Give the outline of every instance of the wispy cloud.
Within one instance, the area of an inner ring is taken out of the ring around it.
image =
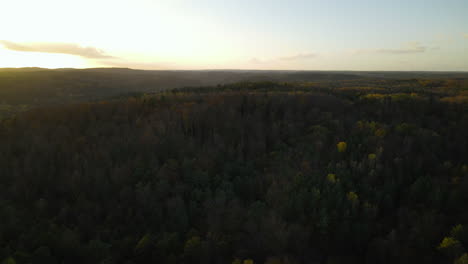
[[[439,46],[429,47],[425,46],[418,42],[410,42],[403,45],[399,48],[386,48],[370,49],[366,49],[354,50],[352,53],[356,55],[365,54],[373,54],[378,53],[382,54],[397,55],[408,54],[423,53],[429,50],[437,50],[441,48]]]
[[[394,49],[378,49],[375,51],[379,53],[390,54],[402,54],[421,53],[426,52],[426,51],[428,48],[427,47],[422,45],[418,42],[411,42],[400,48]]]
[[[309,59],[317,57],[318,55],[314,53],[306,53],[302,54],[303,53],[291,56],[281,57],[278,59],[285,61],[291,61],[298,60]]]
[[[309,59],[315,58],[319,55],[316,53],[301,53],[291,56],[275,57],[268,59],[262,59],[255,57],[250,58],[248,61],[249,64],[258,64],[277,63],[283,61],[283,62],[290,61],[304,60]]]
[[[77,44],[71,43],[42,42],[28,43],[18,43],[10,41],[4,40],[0,40],[0,44],[1,44],[6,48],[13,51],[32,52],[52,53],[65,54],[73,55],[91,59],[98,59],[115,58],[108,55],[103,51],[94,47],[87,47],[81,46]]]

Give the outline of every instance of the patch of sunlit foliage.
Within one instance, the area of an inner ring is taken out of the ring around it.
[[[342,91],[362,92],[379,91],[385,91],[385,89],[384,88],[376,87],[340,87],[342,88],[337,88],[337,90]]]
[[[347,147],[347,143],[342,141],[343,142],[339,142],[337,145],[337,148],[338,152],[342,153],[346,151]]]
[[[2,103],[0,103],[0,119],[7,118],[12,116],[18,113],[23,112],[29,109],[30,107],[27,105],[13,105]]]
[[[463,91],[457,94],[452,96],[448,96],[441,98],[441,101],[449,103],[468,103],[468,91]]]
[[[393,100],[415,100],[423,99],[426,98],[416,93],[399,93],[387,94],[377,93],[373,93],[371,94],[367,94],[362,96],[361,98],[366,99],[377,100],[381,100],[385,99],[390,98]]]

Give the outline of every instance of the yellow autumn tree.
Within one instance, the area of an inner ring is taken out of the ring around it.
[[[337,145],[338,152],[342,153],[346,151],[347,147],[347,143],[342,141],[343,142],[339,142]]]
[[[463,251],[463,248],[460,242],[456,239],[452,237],[445,237],[439,245],[437,249],[441,251],[449,257],[454,258],[460,256]]]
[[[464,253],[463,255],[454,261],[454,264],[468,264],[468,253]]]
[[[369,164],[372,168],[373,167],[376,165],[376,161],[377,155],[373,153],[369,154],[368,153],[368,158]]]
[[[451,237],[445,237],[439,245],[438,249],[443,249],[453,247],[455,245],[459,244],[459,241]]]
[[[385,129],[384,128],[381,128],[377,129],[374,133],[374,135],[381,138],[385,137],[385,136],[387,133]]]
[[[463,225],[459,224],[457,225],[452,228],[450,233],[451,237],[458,238],[460,238],[462,235],[464,231],[464,229]]]
[[[359,197],[358,196],[355,192],[351,191],[347,193],[347,199],[352,203],[353,207],[358,205],[359,201]]]
[[[336,180],[336,176],[335,174],[331,174],[331,173],[327,175],[327,181],[334,184],[335,182],[336,184],[337,178]]]

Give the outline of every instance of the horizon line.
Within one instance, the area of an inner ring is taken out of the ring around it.
[[[232,71],[273,72],[397,72],[412,73],[410,72],[419,73],[468,73],[468,70],[462,71],[464,70],[344,70],[346,69],[338,70],[309,70],[305,69],[301,70],[281,69],[240,69],[242,68],[234,69],[236,68],[230,69],[229,68],[223,69],[209,69],[211,68],[203,69],[143,69],[124,67],[97,67],[75,68],[56,68],[34,67],[0,67],[0,70],[15,69],[19,70],[22,69],[54,70],[82,70],[105,69],[120,69],[140,71]]]

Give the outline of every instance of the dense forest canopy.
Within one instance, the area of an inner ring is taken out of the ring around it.
[[[468,214],[465,207],[468,202],[468,110],[466,78],[363,78],[356,79],[297,82],[243,82],[207,87],[173,89],[169,91],[116,98],[111,100],[64,105],[46,104],[39,108],[4,117],[0,124],[0,260],[6,263],[277,263],[468,263]]]
[[[182,87],[214,86],[242,82],[267,82],[292,83],[306,85],[310,88],[319,86],[323,88],[376,87],[384,88],[421,87],[417,80],[436,80],[441,81],[441,85],[452,88],[468,88],[468,74],[461,72],[375,72],[339,71],[264,71],[230,70],[182,71],[149,71],[120,68],[68,69],[17,68],[5,69],[0,69],[0,118],[40,106],[56,105],[105,100],[113,98],[144,93],[154,93]]]

